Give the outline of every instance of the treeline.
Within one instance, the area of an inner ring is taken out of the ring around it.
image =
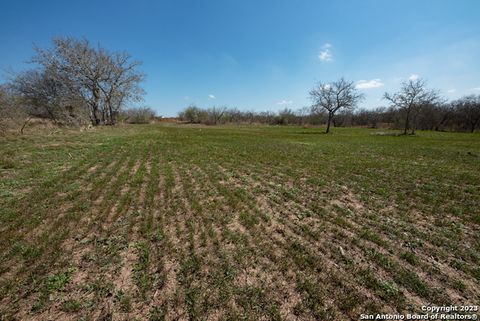
[[[216,107],[205,109],[194,106],[190,106],[179,113],[179,118],[185,122],[212,125],[223,123],[236,123],[280,125],[315,125],[326,124],[326,133],[330,131],[330,126],[353,126],[402,128],[404,134],[414,134],[416,129],[431,130],[473,131],[480,126],[480,95],[470,95],[454,101],[446,102],[441,98],[439,91],[427,88],[426,80],[420,79],[410,79],[402,83],[400,89],[394,93],[384,93],[384,99],[391,105],[371,110],[357,108],[358,103],[364,99],[364,95],[360,93],[354,82],[341,79],[330,83],[319,83],[309,92],[312,103],[311,107],[305,107],[298,110],[286,109],[276,112],[264,112],[242,111],[236,108]]]
[[[144,78],[144,74],[138,70],[140,62],[135,60],[126,52],[111,52],[99,45],[94,46],[84,39],[80,40],[72,38],[55,38],[51,48],[44,49],[35,47],[35,54],[31,61],[35,67],[29,70],[12,75],[10,81],[0,87],[0,129],[14,123],[26,124],[31,117],[47,118],[57,125],[113,125],[117,123],[119,117],[129,103],[137,102],[142,100],[144,92],[140,85]]]
[[[326,125],[328,120],[328,111],[312,107],[304,107],[297,110],[286,108],[277,112],[267,111],[263,112],[245,111],[235,108],[219,107],[201,108],[191,104],[178,114],[179,119],[187,123],[212,125],[219,124],[255,124],[278,125]],[[448,131],[465,131],[472,132],[480,127],[480,95],[471,95],[448,103],[426,104],[420,106],[412,112],[409,126],[416,129],[423,130]],[[332,123],[334,127],[339,127],[362,126],[360,127],[403,129],[405,124],[406,110],[392,106],[373,109],[347,109],[340,111],[333,116]]]
[[[130,108],[143,99],[144,92],[140,85],[144,79],[144,74],[139,70],[140,62],[135,60],[126,52],[109,51],[99,45],[94,46],[84,39],[67,38],[55,38],[50,49],[35,48],[35,54],[31,61],[35,68],[12,75],[8,82],[0,86],[0,133],[5,132],[10,128],[17,128],[22,132],[32,118],[47,119],[56,125],[94,126],[103,125],[114,125],[119,122],[136,123],[149,123],[155,116],[155,112],[147,107]],[[296,110],[286,109],[277,112],[269,111],[263,112],[245,111],[235,108],[220,107],[202,108],[192,105],[180,112],[179,117],[182,121],[212,125],[230,123],[282,125],[319,125],[326,124],[326,133],[330,131],[330,126],[356,126],[401,128],[404,134],[413,134],[416,129],[434,130],[475,131],[480,125],[480,95],[473,95],[449,102],[444,101],[437,90],[428,89],[423,79],[411,79],[403,83],[396,93],[385,93],[384,98],[388,106],[371,110],[357,108],[358,103],[364,99],[364,95],[360,92],[354,82],[343,78],[330,83],[318,83],[309,93],[313,105]]]

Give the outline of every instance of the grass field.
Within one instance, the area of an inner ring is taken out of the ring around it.
[[[361,313],[384,312],[419,312],[423,304],[478,304],[480,298],[480,134],[418,132],[415,136],[379,135],[378,130],[334,128],[332,135],[322,135],[323,129],[290,127],[208,127],[148,125],[101,129],[85,133],[71,132],[11,138],[0,141],[0,320],[357,320]]]

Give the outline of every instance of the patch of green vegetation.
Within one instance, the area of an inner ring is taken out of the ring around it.
[[[153,307],[149,312],[149,314],[148,321],[164,321],[166,317],[165,313],[163,309],[159,307]]]
[[[417,265],[419,264],[419,260],[415,253],[408,251],[401,253],[400,257],[404,260],[413,265]]]
[[[387,243],[382,239],[378,233],[374,231],[369,228],[366,227],[361,231],[359,236],[378,245],[383,246],[387,246]]]
[[[119,303],[120,309],[121,312],[127,313],[131,312],[132,308],[132,300],[131,296],[127,294],[120,290],[115,294],[115,300]]]
[[[137,253],[138,260],[134,266],[134,279],[135,283],[139,289],[142,296],[145,296],[146,292],[150,286],[151,278],[148,271],[150,256],[150,249],[148,243],[137,243],[135,246]]]
[[[80,311],[82,308],[82,303],[76,300],[66,300],[61,304],[61,308],[60,308],[62,311],[71,313]]]
[[[105,297],[108,295],[112,294],[114,287],[114,285],[110,282],[106,280],[102,277],[96,279],[92,282],[86,284],[84,288],[87,293],[94,293],[94,295],[97,300]]]
[[[45,285],[45,290],[49,293],[51,293],[57,291],[63,290],[70,281],[72,275],[75,271],[75,269],[70,269],[65,272],[61,272],[50,276],[46,278]]]
[[[238,301],[239,305],[243,308],[242,314],[242,318],[248,320],[254,320],[259,319],[263,316],[267,317],[271,320],[281,320],[279,308],[277,303],[268,300],[265,289],[260,287],[246,286],[248,287],[242,287],[237,289],[236,292],[238,296]]]
[[[32,306],[32,312],[38,312],[44,309],[47,303],[49,295],[53,293],[58,291],[62,291],[67,285],[70,282],[72,274],[75,272],[75,269],[71,268],[67,270],[47,277],[42,284],[39,296]]]
[[[259,223],[259,218],[253,214],[252,213],[242,212],[239,215],[239,219],[241,224],[247,228],[252,228]]]
[[[334,316],[331,310],[326,306],[325,299],[325,295],[321,291],[321,289],[318,285],[307,279],[297,283],[297,290],[302,293],[304,293],[304,297],[302,301],[302,304],[315,318],[323,320],[326,319],[330,319]],[[297,310],[301,311],[304,309],[298,308]]]
[[[423,297],[429,297],[431,293],[430,289],[425,282],[420,279],[417,274],[413,272],[402,267],[403,268],[399,268],[394,276],[394,280],[399,284],[404,286],[408,289]]]
[[[378,278],[371,270],[359,270],[358,275],[367,287],[373,290],[384,300],[389,302],[393,302],[397,307],[403,307],[405,303],[405,297],[401,291],[397,287],[394,283],[387,281],[383,281]]]

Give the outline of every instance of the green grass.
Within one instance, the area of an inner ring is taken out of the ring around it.
[[[480,134],[419,132],[414,136],[376,135],[377,130],[335,128],[331,135],[324,135],[322,128],[232,126],[228,127],[140,125],[121,127],[101,128],[88,132],[66,131],[47,136],[37,135],[3,138],[0,142],[0,320],[62,318],[84,320],[109,319],[170,320],[175,319],[264,320],[324,320],[357,319],[361,313],[390,312],[420,312],[421,304],[474,304],[480,300],[480,209]]]

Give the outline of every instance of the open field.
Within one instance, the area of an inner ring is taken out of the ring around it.
[[[207,127],[147,125],[100,129],[85,133],[59,133],[47,136],[29,136],[0,141],[0,320],[294,320],[357,320],[362,312],[419,312],[422,304],[478,304],[480,298],[480,134],[419,132],[416,136],[375,135],[376,130],[335,128],[332,135],[322,135],[323,129],[291,127]]]

